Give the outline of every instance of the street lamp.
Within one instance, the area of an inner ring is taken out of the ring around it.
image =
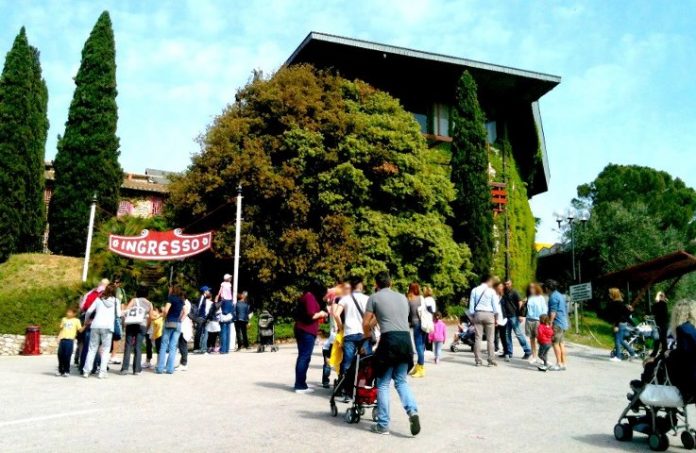
[[[559,231],[564,222],[570,227],[571,245],[572,273],[574,283],[578,281],[578,272],[576,272],[575,245],[574,235],[575,229],[575,225],[578,220],[584,225],[589,219],[589,215],[587,212],[583,212],[578,215],[573,209],[568,209],[566,212],[565,217],[558,213],[554,213],[555,221],[557,222]]]

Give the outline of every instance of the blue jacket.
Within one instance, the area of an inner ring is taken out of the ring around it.
[[[249,320],[250,308],[249,304],[245,301],[238,301],[235,307],[235,320],[239,321],[248,322]]]

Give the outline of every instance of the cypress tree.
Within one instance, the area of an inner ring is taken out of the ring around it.
[[[40,248],[43,230],[45,224],[43,200],[43,159],[48,122],[46,116],[47,90],[41,76],[37,50],[29,45],[24,27],[22,27],[6,57],[5,63],[0,81],[0,232],[0,261],[4,261],[12,253],[19,251],[34,251]]]
[[[50,233],[49,246],[54,253],[78,256],[84,253],[89,211],[92,195],[96,192],[100,219],[115,215],[118,206],[119,188],[123,180],[123,173],[118,161],[119,151],[119,140],[116,134],[117,122],[115,44],[110,15],[106,11],[101,14],[83,48],[81,65],[75,78],[76,89],[70,107],[64,135],[58,140],[58,151],[54,162],[55,174],[55,188],[49,212]]]
[[[486,145],[485,117],[477,98],[477,86],[469,71],[464,71],[457,85],[457,103],[452,114],[453,138],[452,144],[451,179],[457,193],[456,200],[452,203],[454,215],[453,226],[454,239],[460,243],[465,242],[469,247],[472,254],[473,272],[480,276],[490,272],[492,264],[493,238],[493,218],[488,177],[488,167],[489,163]]]
[[[26,201],[23,212],[20,241],[18,250],[24,252],[31,252],[40,251],[43,246],[43,237],[46,225],[46,208],[44,198],[45,181],[44,171],[45,148],[49,124],[47,115],[48,97],[48,91],[45,81],[42,77],[42,72],[40,62],[40,54],[37,48],[31,47],[32,67],[31,115],[28,120],[32,129],[32,140],[30,144],[30,151],[26,156],[27,171],[26,188]]]

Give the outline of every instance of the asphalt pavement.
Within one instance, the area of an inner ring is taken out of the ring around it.
[[[171,375],[156,375],[148,370],[139,376],[122,376],[112,371],[107,380],[85,379],[74,374],[69,378],[54,377],[57,358],[50,356],[0,358],[0,452],[43,451],[188,451],[343,452],[435,452],[648,451],[646,437],[638,434],[631,444],[614,441],[612,429],[627,402],[628,382],[640,375],[640,363],[609,363],[607,351],[570,345],[567,371],[542,373],[519,358],[493,368],[475,367],[472,352],[446,353],[439,366],[434,365],[428,352],[425,379],[409,379],[420,410],[422,433],[415,438],[410,435],[408,421],[393,388],[391,436],[370,434],[369,413],[359,424],[347,424],[342,416],[346,406],[339,403],[339,417],[330,415],[329,392],[319,387],[322,360],[320,345],[315,348],[308,381],[317,387],[315,394],[297,395],[292,390],[296,352],[294,344],[285,344],[278,353],[247,351],[222,355],[189,355],[189,370]],[[678,438],[671,438],[673,449],[682,448]]]

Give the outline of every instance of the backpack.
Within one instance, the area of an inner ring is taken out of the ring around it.
[[[141,304],[140,298],[137,298],[135,303],[126,313],[124,322],[126,325],[143,324],[146,322],[146,310]]]

